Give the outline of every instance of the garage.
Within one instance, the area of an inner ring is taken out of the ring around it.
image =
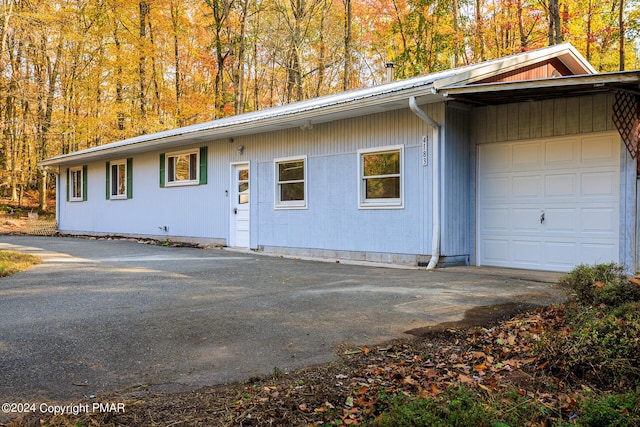
[[[567,271],[581,263],[619,262],[620,150],[620,139],[616,132],[608,132],[564,137],[478,145],[477,214],[477,263],[481,265],[555,271]]]

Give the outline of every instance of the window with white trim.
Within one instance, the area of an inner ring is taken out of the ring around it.
[[[85,188],[86,186],[86,177],[85,175],[86,171],[86,167],[74,167],[68,169],[68,196],[69,201],[82,201],[86,200]]]
[[[359,207],[364,208],[403,208],[403,146],[393,146],[371,149],[359,150]]]
[[[207,183],[207,146],[198,149],[188,150],[170,153],[161,153],[160,158],[160,186],[202,185]]]
[[[274,161],[276,182],[275,195],[275,208],[306,208],[306,156],[301,157],[287,158],[277,159]]]
[[[125,199],[127,196],[127,164],[126,160],[121,160],[119,161],[115,161],[110,163],[110,199]]]
[[[198,183],[198,151],[194,151],[190,152],[171,154],[167,154],[167,185],[176,184],[181,184]]]

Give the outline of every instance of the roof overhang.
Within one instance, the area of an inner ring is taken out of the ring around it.
[[[477,105],[492,105],[517,102],[521,102],[589,95],[620,90],[633,92],[640,95],[640,70],[589,75],[559,77],[555,78],[514,82],[491,83],[462,86],[442,87],[437,91],[448,99],[453,99]]]

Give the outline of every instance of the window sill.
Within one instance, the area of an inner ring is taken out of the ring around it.
[[[369,202],[367,203],[360,203],[359,205],[359,209],[404,209],[404,205],[402,202],[384,203],[375,203]]]
[[[193,181],[183,181],[177,182],[165,183],[165,187],[174,187],[191,186],[195,186],[200,185],[200,184],[199,180],[195,180]]]
[[[286,205],[283,204],[279,205],[275,205],[275,209],[278,210],[306,210],[308,205],[304,204],[296,204]]]

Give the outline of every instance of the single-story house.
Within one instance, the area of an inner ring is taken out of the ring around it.
[[[433,266],[459,264],[565,271],[580,263],[619,262],[632,271],[637,265],[637,147],[639,128],[640,71],[599,74],[570,44],[563,44],[459,68],[133,138],[47,159],[40,165],[57,174],[57,220],[61,233],[136,236],[203,242],[293,256],[309,256]]]

